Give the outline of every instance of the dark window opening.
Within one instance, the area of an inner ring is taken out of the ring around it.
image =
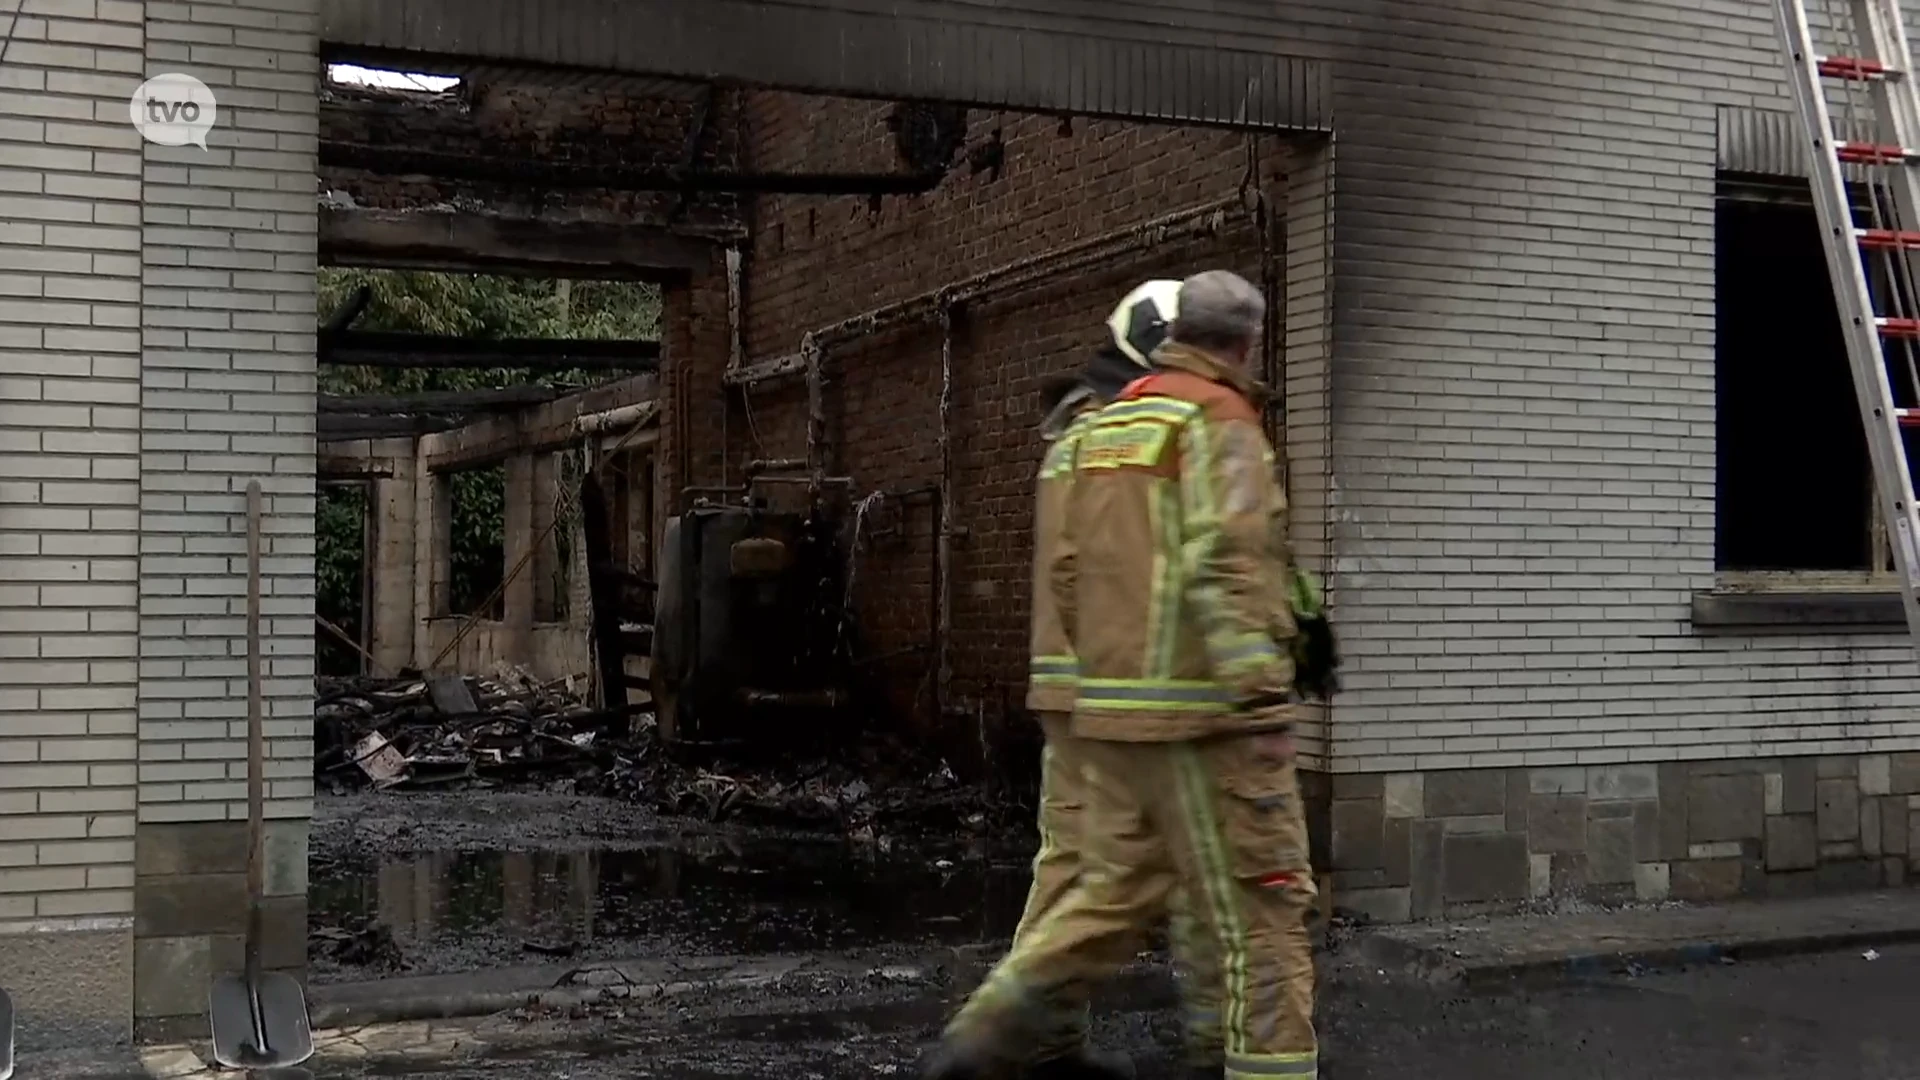
[[[330,624],[330,628],[316,628],[316,672],[323,676],[349,676],[365,673],[365,660],[359,650],[367,647],[366,594],[368,586],[369,486],[363,483],[321,483],[318,490],[315,601],[317,616]]]
[[[1872,568],[1875,546],[1870,463],[1816,213],[1805,201],[1737,197],[1723,192],[1716,211],[1716,374],[1717,483],[1716,563],[1723,570],[1865,571]]]

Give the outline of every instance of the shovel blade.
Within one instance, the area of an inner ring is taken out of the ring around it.
[[[304,992],[296,979],[284,973],[261,973],[257,987],[260,1032],[264,1033],[266,1046],[259,1046],[254,1013],[254,994],[250,994],[247,979],[241,975],[219,976],[210,988],[209,1015],[215,1061],[229,1069],[264,1069],[298,1065],[312,1056],[314,1047]]]
[[[5,990],[0,990],[0,1080],[8,1080],[15,1072],[15,1054],[16,1028],[14,1007],[10,996]]]

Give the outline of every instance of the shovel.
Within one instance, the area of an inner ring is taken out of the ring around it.
[[[15,1072],[15,1013],[10,995],[5,990],[0,990],[0,1080],[8,1080]]]
[[[249,841],[247,875],[249,905],[244,975],[220,977],[212,983],[209,1001],[214,1060],[231,1069],[264,1069],[298,1065],[314,1053],[310,1020],[302,988],[291,975],[261,971],[260,944],[264,880],[264,749],[260,628],[262,487],[256,480],[248,485],[248,759]]]

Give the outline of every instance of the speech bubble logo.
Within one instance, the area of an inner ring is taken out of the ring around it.
[[[197,146],[203,150],[208,149],[206,139],[217,118],[217,102],[210,88],[199,79],[182,73],[165,73],[146,80],[135,92],[130,101],[130,120],[141,136],[148,141],[163,146]]]

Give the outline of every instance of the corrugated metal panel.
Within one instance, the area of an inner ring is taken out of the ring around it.
[[[697,0],[323,0],[323,37],[331,59],[393,64],[403,57],[467,58],[504,64],[541,64],[753,85],[824,94],[926,100],[1117,118],[1286,130],[1330,130],[1328,71],[1319,61],[1252,51],[1167,41],[1152,26],[1084,18],[1079,30],[1035,29],[1035,14],[1059,22],[1060,13],[1046,4],[916,6],[913,13],[847,9],[835,0]]]
[[[1797,117],[1788,112],[1739,107],[1723,107],[1718,110],[1718,142],[1717,167],[1723,171],[1768,176],[1803,178],[1808,175],[1807,150]]]

